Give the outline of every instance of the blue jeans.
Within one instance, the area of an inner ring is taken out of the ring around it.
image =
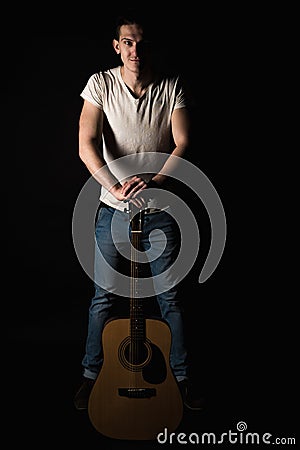
[[[95,292],[89,308],[88,330],[84,356],[82,361],[83,369],[83,376],[95,380],[103,364],[103,354],[101,340],[102,332],[106,322],[113,315],[114,307],[124,304],[124,298],[118,294],[113,293],[109,286],[114,282],[104,277],[107,284],[107,289],[95,282]],[[166,270],[175,259],[180,247],[180,235],[175,221],[172,216],[165,211],[160,211],[144,215],[143,231],[140,242],[142,251],[148,251],[153,243],[155,248],[155,239],[161,240],[161,234],[155,235],[154,230],[161,230],[166,237],[164,250],[158,258],[150,258],[149,266],[153,277]],[[182,306],[178,297],[178,289],[176,285],[165,291],[156,295],[161,317],[169,324],[172,336],[170,354],[170,366],[178,380],[187,377],[187,354],[184,342],[184,330]],[[98,212],[95,228],[96,243],[109,265],[117,271],[126,273],[126,264],[118,251],[128,244],[121,234],[113,239],[111,231],[112,219],[129,233],[129,214],[102,204]],[[101,266],[96,256],[95,259],[95,281],[97,273],[101,271]],[[152,230],[151,245],[148,237]],[[115,245],[116,239],[118,246]]]

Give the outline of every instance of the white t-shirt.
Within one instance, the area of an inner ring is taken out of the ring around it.
[[[178,76],[158,78],[149,85],[145,93],[139,98],[134,98],[121,77],[121,66],[93,74],[89,79],[80,96],[104,111],[102,146],[100,150],[111,171],[121,183],[133,175],[139,175],[146,180],[150,180],[152,174],[160,172],[152,152],[157,152],[169,154],[173,151],[174,147],[171,130],[171,116],[173,111],[178,108],[186,107],[186,98]],[[124,209],[124,203],[117,200],[102,185],[100,199],[108,205],[118,209]],[[117,162],[118,159],[127,155],[133,155],[129,158],[124,158]],[[151,152],[151,155],[144,157],[145,152]],[[155,207],[152,203],[149,207]]]

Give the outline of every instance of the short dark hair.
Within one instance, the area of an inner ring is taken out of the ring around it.
[[[115,33],[114,38],[119,41],[120,33],[120,28],[124,25],[131,25],[135,24],[140,26],[143,30],[143,34],[145,39],[150,40],[149,23],[148,18],[145,13],[138,10],[129,8],[125,11],[122,11],[117,17],[115,27]]]

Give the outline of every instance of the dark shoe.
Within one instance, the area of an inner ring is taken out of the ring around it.
[[[81,386],[77,392],[74,399],[74,404],[76,409],[79,410],[86,410],[88,406],[89,397],[93,386],[95,382],[95,380],[84,378],[84,380]]]
[[[198,410],[203,410],[204,406],[204,399],[202,398],[197,398],[193,396],[191,387],[190,383],[186,380],[183,380],[178,383],[179,387],[185,407],[191,410],[200,411]]]

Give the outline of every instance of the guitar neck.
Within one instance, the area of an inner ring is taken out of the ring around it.
[[[144,342],[145,338],[145,320],[143,310],[142,300],[140,299],[139,290],[140,264],[138,258],[138,253],[140,249],[140,245],[142,232],[143,220],[144,211],[136,208],[130,210],[131,216],[130,222],[131,224],[131,285],[130,310],[130,331],[131,341],[137,345]]]

